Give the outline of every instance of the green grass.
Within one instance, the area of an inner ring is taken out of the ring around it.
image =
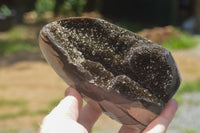
[[[195,46],[200,42],[198,38],[191,35],[185,32],[180,31],[180,34],[178,36],[174,36],[170,37],[165,40],[164,41],[161,45],[169,49],[173,49],[174,50],[179,49],[190,48]]]
[[[199,132],[194,129],[181,129],[182,133],[197,133]]]
[[[190,82],[186,82],[182,85],[181,86],[178,91],[180,93],[185,93],[196,92],[200,92],[200,79],[198,79],[198,80]]]
[[[50,111],[59,104],[59,103],[61,99],[62,98],[58,98],[53,100],[49,103],[49,108],[48,106],[49,110]]]
[[[4,99],[0,99],[0,107],[3,106],[24,106],[28,103],[24,100],[18,99],[12,100]]]
[[[1,130],[0,128],[0,133],[19,133],[20,131],[20,129],[3,129]]]
[[[31,32],[28,26],[15,26],[14,28],[10,29],[10,30],[3,33],[0,33],[0,55],[3,56],[11,55],[11,54],[22,51],[30,51],[37,50],[39,49],[37,43],[38,43],[37,39],[37,35],[35,35],[35,39],[30,39],[30,37],[29,36],[33,35],[28,33],[29,32]],[[1,38],[1,36],[4,36],[4,38]]]
[[[12,119],[23,116],[28,116],[26,115],[30,116],[34,116],[41,115],[49,113],[49,109],[41,109],[34,111],[30,111],[29,109],[25,108],[21,108],[20,110],[14,113],[11,113],[7,112],[9,113],[0,114],[0,120],[11,119]]]
[[[5,114],[0,114],[0,120],[11,119],[23,116],[35,116],[40,115],[47,114],[59,103],[61,99],[60,98],[56,99],[50,102],[48,106],[46,107],[48,108],[40,109],[33,111],[29,110],[26,105],[27,103],[25,101],[21,100],[9,100],[1,99],[0,102],[0,107],[3,106],[19,106],[20,108],[19,110],[13,113],[14,112],[3,113]]]
[[[0,114],[0,120],[4,120],[7,119],[12,118],[12,119],[17,117],[22,116],[29,114],[29,111],[27,109],[23,108],[18,111],[14,113],[8,113]]]
[[[186,93],[199,92],[200,92],[200,79],[198,79],[198,80],[190,82],[186,82],[181,85],[177,92],[174,96],[173,98],[175,98],[178,102],[180,104],[184,101],[184,97],[183,99],[182,94]]]
[[[31,43],[27,41],[19,40],[15,40],[13,41],[0,41],[0,55],[4,55],[4,56],[13,54],[14,53],[21,51],[28,51],[32,49],[33,47],[32,43]]]

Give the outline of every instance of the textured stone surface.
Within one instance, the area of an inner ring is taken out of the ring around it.
[[[87,18],[71,18],[53,22],[47,25],[41,30],[40,37],[40,46],[43,53],[48,62],[54,69],[68,84],[77,89],[88,102],[93,101],[91,102],[100,108],[108,115],[112,118],[124,124],[131,125],[143,129],[159,114],[169,100],[177,90],[180,84],[180,76],[177,67],[169,50],[166,49],[161,46],[141,37],[134,33],[119,27],[101,19]]]

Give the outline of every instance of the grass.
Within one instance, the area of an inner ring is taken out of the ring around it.
[[[181,85],[178,91],[174,96],[174,97],[178,102],[180,104],[184,101],[184,97],[183,99],[182,94],[186,93],[199,92],[200,92],[200,79],[198,79],[198,80],[190,82],[186,82]]]
[[[170,37],[163,41],[163,43],[161,45],[169,49],[177,50],[178,49],[190,48],[195,46],[199,43],[199,39],[198,38],[193,36],[188,33],[181,31],[180,32],[178,36],[174,36]]]
[[[25,108],[21,108],[20,110],[14,113],[11,113],[7,112],[9,113],[0,114],[0,120],[11,119],[12,119],[23,116],[34,116],[41,115],[49,113],[49,109],[41,109],[34,111],[30,111],[29,109]]]
[[[18,100],[20,99],[12,100],[4,99],[0,99],[0,107],[3,106],[24,106],[28,103],[24,100]]]
[[[35,111],[32,111],[28,109],[26,105],[27,103],[23,100],[9,100],[1,99],[0,102],[0,107],[3,106],[18,106],[20,107],[19,111],[13,113],[7,112],[9,113],[0,114],[0,120],[11,119],[23,116],[34,116],[46,114],[50,112],[55,106],[57,106],[61,99],[62,98],[59,98],[52,100],[49,104],[47,108],[43,109],[39,109]],[[86,103],[85,100],[84,102],[83,100],[83,107]]]
[[[54,100],[52,100],[49,104],[49,110],[51,110],[58,105],[61,99],[62,98],[58,98]]]
[[[19,129],[2,129],[4,130],[0,130],[0,133],[19,133]]]
[[[29,110],[26,105],[27,103],[25,101],[21,100],[9,100],[1,99],[0,102],[0,106],[18,106],[20,107],[19,111],[13,113],[12,111],[12,113],[8,112],[9,113],[0,114],[0,120],[11,119],[23,116],[34,116],[46,114],[50,112],[60,101],[62,99],[56,99],[50,102],[47,108],[43,109],[39,109],[34,111]]]
[[[190,82],[186,82],[180,87],[178,92],[181,93],[185,93],[196,92],[200,92],[200,79],[198,79],[198,80]]]
[[[3,56],[11,55],[11,54],[22,51],[30,51],[37,50],[39,49],[37,43],[37,35],[35,35],[35,39],[33,36],[33,38],[29,37],[34,35],[30,33],[27,32],[31,32],[29,30],[30,30],[28,26],[15,26],[15,27],[8,31],[0,33],[0,55]],[[35,30],[34,32],[36,32]]]
[[[21,40],[14,40],[12,41],[0,41],[0,47],[1,47],[0,51],[0,55],[6,56],[8,55],[12,55],[10,54],[15,53],[21,51],[26,51],[31,50],[33,46],[30,42]]]
[[[7,119],[12,118],[12,119],[17,117],[26,115],[30,112],[26,109],[24,108],[22,109],[21,109],[18,111],[14,113],[9,113],[9,112],[4,114],[0,114],[0,120],[4,120]]]
[[[194,129],[181,129],[182,133],[197,133],[199,132]]]

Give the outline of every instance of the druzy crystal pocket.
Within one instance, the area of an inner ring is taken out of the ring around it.
[[[117,26],[101,19],[91,18],[69,18],[50,23],[43,27],[40,33],[39,42],[42,52],[48,62],[65,82],[79,91],[79,92],[88,102],[92,101],[92,103],[103,110],[107,115],[123,124],[132,126],[143,130],[162,110],[171,97],[176,93],[181,81],[179,71],[169,50],[132,32]]]

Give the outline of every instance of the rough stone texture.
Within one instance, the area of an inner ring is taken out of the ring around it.
[[[78,90],[88,101],[92,101],[108,115],[112,118],[124,124],[130,125],[134,125],[140,129],[144,129],[161,111],[170,98],[172,97],[177,90],[180,84],[180,76],[176,65],[170,52],[161,46],[141,37],[134,33],[119,27],[101,19],[87,18],[71,18],[53,22],[47,25],[41,30],[40,37],[40,46],[43,53],[49,63],[60,76],[70,85]]]

